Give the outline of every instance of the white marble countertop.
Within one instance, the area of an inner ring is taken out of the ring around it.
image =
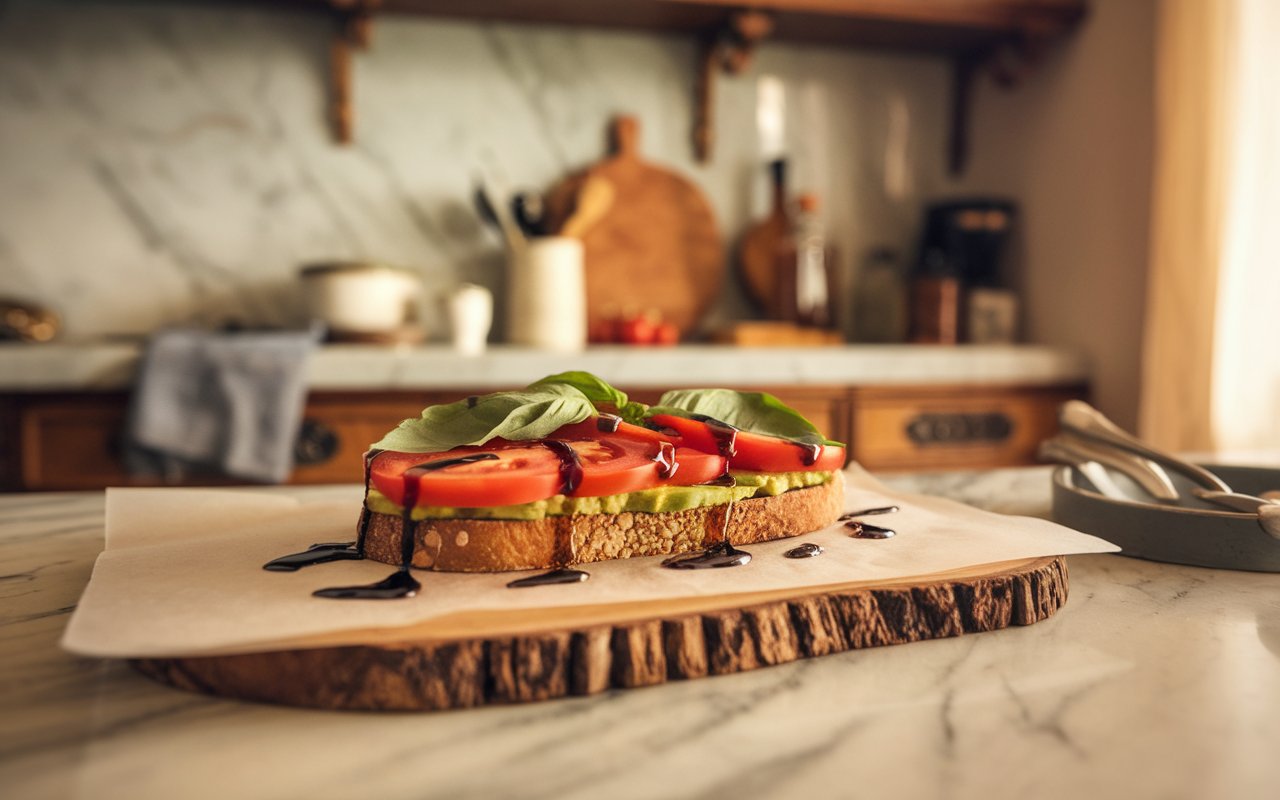
[[[987,383],[1046,384],[1084,382],[1090,375],[1086,359],[1075,351],[1039,346],[962,346],[870,345],[821,348],[748,348],[696,345],[671,348],[594,346],[579,353],[556,353],[496,345],[480,356],[464,357],[443,346],[384,346],[343,344],[320,347],[308,364],[308,385],[315,390],[488,388],[524,385],[546,375],[570,369],[588,370],[619,386],[664,388],[675,385],[879,385]],[[142,348],[138,343],[54,344],[39,345],[0,344],[0,391],[70,391],[123,389],[132,383]]]
[[[1033,626],[835,655],[734,675],[549,703],[420,715],[319,712],[245,704],[181,692],[150,682],[122,663],[74,658],[55,646],[102,545],[102,493],[0,495],[0,782],[6,797],[368,797],[377,798],[470,797],[623,798],[638,797],[1273,798],[1280,786],[1280,589],[1277,576],[1155,564],[1112,555],[1070,557],[1070,600],[1054,617]],[[1047,467],[983,473],[893,477],[895,486],[951,496],[998,511],[1046,514],[1050,498]]]

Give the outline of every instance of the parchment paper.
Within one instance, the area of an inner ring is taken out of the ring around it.
[[[993,514],[944,499],[898,493],[884,487],[856,466],[847,471],[846,511],[896,504],[902,511],[866,520],[898,531],[898,536],[885,540],[855,539],[841,524],[793,539],[747,546],[755,558],[745,567],[710,570],[672,570],[659,568],[660,557],[626,559],[587,565],[592,578],[584,583],[511,590],[505,584],[526,573],[474,574],[415,572],[424,587],[417,597],[397,600],[337,600],[312,597],[314,589],[379,581],[395,568],[378,562],[333,562],[289,573],[263,571],[262,565],[275,557],[305,549],[314,542],[353,540],[362,487],[339,487],[298,497],[258,491],[206,489],[109,489],[106,497],[106,545],[61,643],[66,650],[87,656],[138,657],[265,651],[312,637],[325,637],[327,644],[359,642],[361,632],[414,625],[457,612],[565,607],[752,592],[904,578],[1033,557],[1119,550],[1105,541],[1042,520]],[[801,541],[819,543],[827,552],[816,559],[786,559],[781,554]]]

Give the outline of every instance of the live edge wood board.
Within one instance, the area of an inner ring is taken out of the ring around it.
[[[456,615],[416,629],[367,632],[359,644],[331,644],[319,639],[274,652],[183,658],[142,659],[131,662],[144,674],[178,688],[253,701],[330,709],[427,711],[546,700],[739,672],[856,649],[984,632],[1045,620],[1065,603],[1069,586],[1064,557],[1046,557],[966,569],[895,583],[840,585],[802,593],[786,591],[605,606]]]

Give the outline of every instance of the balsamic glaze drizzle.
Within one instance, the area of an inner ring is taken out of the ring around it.
[[[558,457],[560,464],[560,494],[571,495],[581,483],[584,473],[580,458],[570,443],[562,440],[546,439],[539,442],[550,450]]]
[[[590,576],[587,572],[571,568],[563,567],[546,572],[514,580],[505,585],[509,588],[526,588],[539,586],[578,583],[588,580]]]
[[[691,414],[690,418],[706,424],[716,442],[720,455],[728,459],[736,455],[736,438],[740,429],[730,424],[718,419],[701,414]]]
[[[816,557],[822,555],[825,550],[821,546],[813,543],[803,543],[795,547],[784,552],[784,556],[791,559],[795,559]]]
[[[890,538],[896,535],[895,531],[887,528],[860,521],[857,517],[895,513],[900,510],[897,505],[892,506],[876,507],[859,511],[849,512],[840,516],[837,520],[844,523],[845,527],[851,531],[850,535],[856,538],[873,539],[881,540]]]
[[[366,585],[333,587],[314,591],[313,596],[340,599],[394,599],[414,596],[422,586],[410,573],[414,544],[412,511],[417,502],[421,476],[427,473],[463,464],[486,460],[496,460],[498,456],[492,453],[474,453],[463,456],[426,462],[411,467],[403,473],[404,491],[401,518],[401,562],[398,570],[381,581]]]
[[[890,529],[868,523],[856,521],[848,521],[844,523],[845,527],[852,531],[850,535],[856,538],[871,539],[886,539],[891,538],[896,535],[895,531]]]
[[[878,515],[898,512],[900,510],[898,506],[894,505],[892,506],[877,507],[859,511],[851,512],[842,515],[839,519],[843,521],[852,519],[863,516]]]
[[[659,449],[654,459],[658,465],[658,477],[665,480],[674,476],[680,467],[676,457],[675,447],[671,442],[659,442]]]
[[[661,562],[661,566],[673,569],[699,569],[744,566],[752,560],[751,553],[733,547],[730,536],[730,524],[734,501],[731,495],[726,507],[721,540],[698,553],[686,553],[670,557]],[[725,473],[718,478],[700,485],[736,486],[736,482],[729,473],[726,465]]]
[[[808,442],[792,441],[792,444],[800,448],[802,452],[801,460],[804,466],[811,466],[817,463],[823,451],[823,445]]]
[[[606,433],[615,433],[619,428],[623,420],[620,416],[607,414],[600,414],[597,419],[597,430]]]
[[[364,555],[355,542],[337,542],[312,544],[308,550],[276,558],[264,565],[263,569],[270,571],[296,571],[301,568],[317,564],[343,560],[364,560]]]

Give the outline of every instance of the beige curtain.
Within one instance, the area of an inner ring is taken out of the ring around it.
[[[1233,109],[1224,231],[1224,254],[1219,278],[1213,379],[1212,416],[1213,443],[1219,451],[1280,451],[1280,3],[1275,0],[1238,0],[1232,51],[1234,64]]]
[[[1280,451],[1280,3],[1275,0],[1161,0],[1157,33],[1155,182],[1152,209],[1150,279],[1143,356],[1140,434],[1155,445],[1179,451]]]
[[[1156,446],[1181,451],[1213,449],[1212,407],[1217,297],[1222,263],[1228,154],[1233,82],[1231,51],[1236,9],[1235,0],[1162,0],[1158,12],[1156,67],[1156,129],[1149,279],[1144,341],[1138,434]]]

